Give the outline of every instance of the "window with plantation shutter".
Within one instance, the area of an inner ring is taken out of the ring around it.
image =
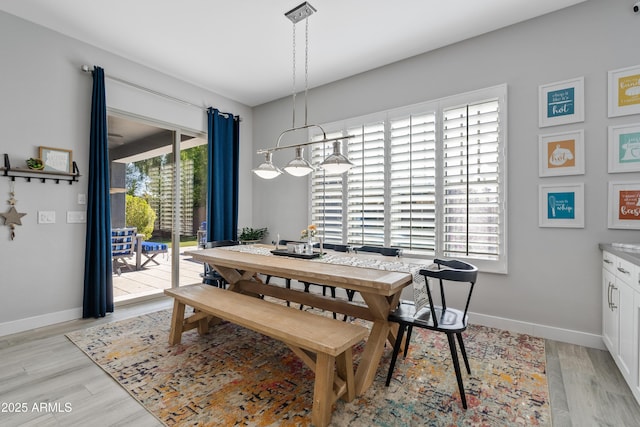
[[[501,224],[499,149],[499,104],[497,99],[485,102],[446,109],[443,113],[443,208],[442,216],[443,224],[443,254],[448,257],[468,257],[492,260],[498,260],[500,253],[499,242]]]
[[[326,242],[356,245],[372,245],[400,247],[407,256],[428,258],[439,257],[466,259],[484,271],[507,273],[506,161],[507,97],[506,84],[473,92],[325,125],[329,137],[348,136],[342,150],[355,165],[344,175],[327,175],[320,169],[311,175],[311,221],[317,225]],[[332,151],[331,144],[312,144],[311,159],[316,166]]]
[[[347,129],[347,134],[350,138],[347,142],[347,157],[355,164],[347,173],[347,243],[357,245],[371,245],[384,246],[385,240],[385,147],[384,122],[377,122]]]
[[[417,114],[389,121],[390,165],[390,176],[389,183],[390,205],[389,242],[391,246],[415,250],[431,255],[435,255],[436,201],[436,132],[435,113]]]
[[[340,244],[343,240],[343,175],[326,175],[320,170],[311,174],[311,204],[310,221],[317,226],[319,235],[323,236],[324,242]],[[325,143],[311,145],[311,163],[317,167],[333,150],[332,143]],[[330,138],[341,136],[343,132],[337,132],[326,135]]]

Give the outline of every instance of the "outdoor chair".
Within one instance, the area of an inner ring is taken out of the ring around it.
[[[132,266],[126,261],[134,256],[136,242],[137,230],[135,227],[130,227],[126,228],[114,228],[111,232],[111,242],[112,262],[113,272],[120,275],[122,271],[121,268],[126,267],[129,271],[133,271]]]
[[[475,266],[459,260],[447,260],[435,259],[433,265],[420,270],[420,274],[424,276],[428,305],[418,306],[421,302],[410,302],[402,301],[397,309],[389,315],[388,320],[400,324],[385,385],[389,386],[405,330],[407,330],[407,334],[404,353],[406,357],[413,327],[423,328],[446,334],[455,371],[463,408],[467,410],[467,405],[454,336],[458,341],[468,375],[471,373],[469,364],[461,333],[468,327],[468,317],[467,313],[473,289],[476,282],[478,270]],[[445,287],[458,285],[463,282],[468,283],[468,292],[463,310],[452,308],[447,306],[445,295]],[[440,306],[435,306],[429,279],[438,279],[440,290]]]

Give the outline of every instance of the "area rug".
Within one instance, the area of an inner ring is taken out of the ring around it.
[[[229,323],[218,325],[203,337],[194,330],[184,333],[181,345],[169,346],[168,339],[171,311],[166,310],[67,334],[68,338],[110,375],[151,413],[167,426],[306,426],[310,425],[314,374],[283,343]],[[446,336],[422,330],[414,331],[408,356],[398,360],[391,386],[384,385],[392,348],[387,348],[373,384],[366,393],[349,403],[339,401],[334,405],[331,426],[551,426],[551,421],[543,339],[480,326],[471,326],[464,334],[472,375],[462,372],[469,409],[462,409]],[[361,345],[354,349],[355,365],[362,350]]]

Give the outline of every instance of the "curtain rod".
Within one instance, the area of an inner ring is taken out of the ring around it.
[[[160,92],[154,90],[137,84],[117,77],[110,76],[105,74],[105,78],[121,83],[152,94],[161,97],[189,106],[199,109],[207,113],[208,108],[203,107],[182,99]],[[93,73],[93,71],[89,65],[82,65],[81,70],[86,73]],[[239,121],[242,121],[239,116],[235,116],[231,113],[223,112],[219,111],[219,113],[224,115],[233,117],[237,117]]]

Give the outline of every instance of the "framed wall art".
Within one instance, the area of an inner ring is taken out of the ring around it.
[[[72,151],[70,150],[40,146],[39,149],[39,157],[43,162],[45,171],[72,173]]]
[[[608,116],[612,117],[636,114],[640,114],[640,65],[611,71],[608,72]]]
[[[633,172],[640,172],[640,124],[628,124],[630,125],[608,126],[608,173]]]
[[[545,127],[580,122],[584,122],[584,77],[578,78],[539,86],[539,127]]]
[[[584,183],[576,184],[563,184],[539,185],[539,227],[584,228]]]
[[[609,182],[608,205],[608,227],[612,229],[640,229],[640,182]]]
[[[539,176],[542,177],[568,175],[581,175],[585,173],[584,130],[577,130],[577,131],[549,134],[539,136]]]

